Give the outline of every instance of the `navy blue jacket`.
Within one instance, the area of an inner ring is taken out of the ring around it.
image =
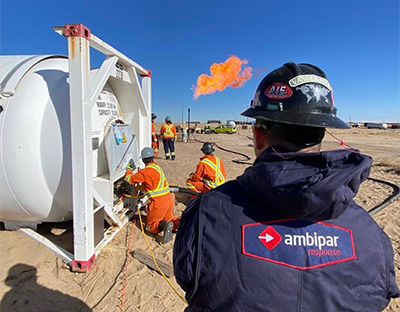
[[[386,307],[391,298],[399,296],[399,290],[395,282],[393,251],[389,238],[363,208],[359,207],[352,199],[357,194],[360,184],[368,177],[372,159],[355,151],[342,150],[316,153],[300,154],[284,153],[285,161],[267,148],[241,176],[193,200],[184,211],[174,245],[174,270],[177,281],[185,292],[189,305],[185,311],[372,311],[380,311]]]

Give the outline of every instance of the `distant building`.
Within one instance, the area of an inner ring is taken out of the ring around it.
[[[221,124],[221,120],[208,120],[207,123],[208,124],[216,123]]]
[[[238,125],[251,125],[254,123],[251,121],[235,120],[233,120],[233,121]]]

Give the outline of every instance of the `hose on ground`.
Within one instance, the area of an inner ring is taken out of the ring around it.
[[[215,142],[211,142],[213,145],[222,150],[226,152],[232,153],[238,155],[239,155],[245,158],[244,160],[235,160],[237,159],[232,160],[232,162],[242,164],[252,165],[252,163],[248,162],[251,158],[245,154],[231,150],[224,148],[220,146],[216,143]],[[194,133],[191,133],[192,137],[193,137],[194,141],[205,144],[207,142],[199,140],[195,137]]]
[[[141,216],[140,208],[141,203],[139,201],[138,206],[138,213],[141,230],[146,243],[149,251],[152,257],[153,261],[159,272],[172,289],[181,300],[187,305],[188,303],[186,300],[178,291],[170,281],[165,275],[159,266],[156,259],[152,249],[145,233]]]
[[[129,265],[131,261],[131,257],[130,254],[132,250],[133,237],[134,231],[134,227],[135,223],[134,220],[131,224],[130,230],[127,231],[131,234],[129,234],[129,238],[127,242],[127,245],[125,257],[125,261],[123,267],[122,274],[121,278],[122,278],[121,284],[122,286],[120,290],[120,295],[118,296],[119,304],[117,305],[121,312],[125,312],[125,308],[124,306],[126,299],[126,288],[127,284],[128,272]]]
[[[387,181],[373,178],[368,178],[368,179],[378,183],[386,184],[392,188],[394,192],[380,204],[369,210],[368,211],[369,215],[374,215],[382,210],[399,198],[400,194],[400,190],[399,186],[396,185]],[[240,155],[246,158],[247,161],[251,158],[244,154],[223,148],[218,145],[214,142],[210,142],[214,145],[220,149],[224,151],[229,152]],[[252,165],[252,163],[251,163],[239,160],[233,160],[233,162],[243,164],[248,164]],[[203,143],[207,143],[197,139],[196,138],[192,132],[193,139],[197,142]],[[339,140],[338,138],[337,138],[327,131],[330,135]],[[247,136],[248,139],[252,139],[251,137]],[[352,148],[351,146],[348,147]]]
[[[194,196],[198,195],[198,193],[189,189],[175,186],[170,186],[169,188],[171,192],[176,193],[186,193],[192,195],[196,195]]]
[[[372,181],[388,185],[388,186],[392,187],[393,191],[394,191],[393,194],[386,199],[380,204],[369,210],[368,211],[369,215],[374,215],[382,210],[399,198],[400,194],[400,190],[399,186],[387,181],[373,178],[368,178],[368,180],[372,180]]]

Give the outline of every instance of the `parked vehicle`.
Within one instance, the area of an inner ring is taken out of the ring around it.
[[[231,134],[236,133],[236,127],[230,127],[226,125],[220,125],[215,128],[211,129],[211,133],[226,133]]]
[[[208,125],[204,126],[204,128],[202,129],[202,133],[206,134],[210,134],[212,130],[210,126]]]

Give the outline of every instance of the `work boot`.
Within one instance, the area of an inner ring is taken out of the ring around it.
[[[171,159],[172,157],[172,160],[175,160],[175,155],[172,155]]]
[[[164,220],[159,223],[158,228],[160,230],[162,230],[163,234],[163,238],[162,243],[164,244],[172,240],[173,239],[172,235],[172,231],[174,226],[173,222]]]
[[[171,158],[168,156],[166,156],[166,160],[169,160]]]

